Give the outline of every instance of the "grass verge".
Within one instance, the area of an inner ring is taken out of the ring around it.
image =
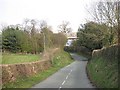
[[[5,88],[24,88],[22,89],[26,88],[29,88],[45,79],[57,71],[61,68],[73,62],[73,60],[72,60],[70,55],[68,54],[70,53],[65,52],[62,50],[58,50],[54,55],[54,57],[52,59],[52,67],[47,70],[46,70],[42,72],[27,78],[21,78],[14,82],[8,83],[2,87]]]
[[[106,60],[100,57],[101,58],[95,58],[89,61],[87,67],[87,71],[90,79],[93,83],[93,84],[99,88],[118,88],[118,64],[117,60]]]
[[[40,55],[28,54],[3,54],[2,57],[2,64],[14,64],[19,63],[32,62],[40,60],[41,56]]]

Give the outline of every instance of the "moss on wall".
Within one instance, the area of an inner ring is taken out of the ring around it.
[[[107,48],[103,48],[99,50],[94,50],[92,54],[92,58],[88,63],[87,68],[88,74],[91,80],[97,87],[104,88],[117,88],[118,86],[118,45],[114,45],[112,46],[111,46]]]

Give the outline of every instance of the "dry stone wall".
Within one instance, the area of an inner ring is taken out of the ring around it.
[[[2,68],[2,84],[3,84],[14,81],[19,78],[28,77],[37,73],[39,73],[43,71],[49,69],[47,68],[51,67],[52,63],[52,59],[51,61],[53,55],[56,51],[57,49],[54,50],[53,49],[51,53],[48,53],[43,56],[43,60],[38,61],[34,62],[27,63],[15,64],[6,64],[0,65],[0,68]]]
[[[118,53],[119,55],[118,50],[120,46],[119,46],[115,44],[116,45],[113,45],[109,47],[105,48],[105,47],[101,49],[95,50],[92,52],[92,58],[96,58],[99,57],[97,58],[101,57],[105,59],[106,60],[117,60],[118,58]]]
[[[6,82],[10,82],[16,80],[17,78],[24,77],[28,77],[44,70],[48,69],[52,64],[50,60],[43,60],[39,61],[30,63],[16,64],[2,65],[0,67],[2,67],[2,83],[5,84]]]

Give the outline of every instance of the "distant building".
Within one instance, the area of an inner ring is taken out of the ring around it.
[[[67,42],[65,46],[69,46],[67,47],[72,46],[73,40],[74,42],[77,38],[77,37],[76,33],[69,33],[71,34],[67,35],[68,37],[66,38],[68,38]]]

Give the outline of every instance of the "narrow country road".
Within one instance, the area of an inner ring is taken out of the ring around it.
[[[58,88],[59,90],[63,88],[94,88],[87,77],[86,71],[87,59],[88,58],[83,57],[73,53],[71,53],[71,55],[75,61],[71,64],[61,69],[57,72],[51,76],[47,78],[47,79],[32,87],[33,88]]]

